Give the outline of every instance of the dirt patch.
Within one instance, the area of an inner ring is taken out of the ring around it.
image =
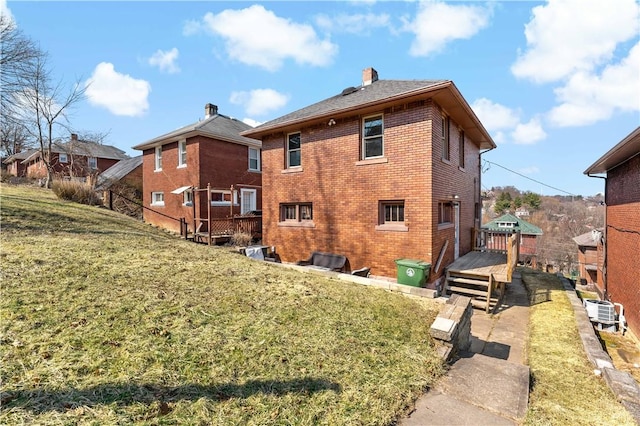
[[[629,372],[634,378],[640,385],[640,342],[629,330],[623,336],[620,332],[614,333],[602,331],[598,333],[604,348],[610,356],[617,370]]]

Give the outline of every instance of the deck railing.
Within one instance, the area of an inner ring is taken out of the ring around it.
[[[519,254],[520,232],[502,231],[483,229],[479,229],[473,228],[472,235],[473,250],[478,251],[502,253],[507,254],[507,264],[508,268],[507,272],[508,280],[511,280],[513,271],[519,259]]]

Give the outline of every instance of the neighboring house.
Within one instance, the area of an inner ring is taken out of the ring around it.
[[[543,235],[543,231],[538,227],[517,216],[507,213],[483,225],[482,229],[488,230],[486,238],[486,248],[490,250],[494,249],[501,250],[506,246],[506,236],[518,232],[520,233],[519,261],[527,263],[536,263],[537,246],[537,237]]]
[[[93,181],[98,174],[122,160],[129,158],[123,151],[114,146],[99,144],[94,142],[79,140],[77,134],[71,134],[70,140],[64,143],[54,142],[51,147],[51,152],[49,161],[56,179],[76,179],[82,181]],[[47,171],[39,149],[22,161],[26,168],[26,176],[30,178],[43,178],[47,176]]]
[[[515,210],[515,216],[520,218],[523,217],[529,217],[530,215],[530,214],[529,210],[524,207],[520,207]]]
[[[583,283],[595,286],[601,298],[603,294],[602,272],[601,274],[602,258],[598,255],[603,252],[598,249],[602,242],[602,229],[596,230],[591,231],[573,238],[573,240],[578,246],[578,254],[579,276]]]
[[[432,282],[441,276],[445,266],[459,256],[471,250],[471,229],[480,225],[480,152],[497,146],[451,80],[379,80],[376,70],[369,68],[363,71],[362,86],[347,88],[329,98],[246,131],[243,135],[261,139],[263,150],[263,242],[275,248],[283,261],[292,262],[307,258],[315,250],[346,255],[351,269],[370,266],[372,275],[395,277],[397,269],[394,260],[401,258],[415,259],[435,264],[446,243],[442,265],[436,273],[432,268],[428,281]]]
[[[135,157],[120,161],[99,175],[96,182],[95,189],[101,198],[104,205],[113,210],[142,220],[143,215],[141,206],[143,189],[142,174],[142,154]]]
[[[143,189],[144,221],[177,232],[181,231],[179,219],[184,218],[190,226],[194,221],[194,198],[197,205],[196,217],[207,218],[209,207],[213,218],[223,218],[235,214],[241,214],[260,209],[262,177],[261,168],[261,141],[241,136],[240,132],[248,130],[250,126],[238,120],[218,113],[217,106],[206,104],[204,119],[133,147],[143,152]],[[205,189],[211,185],[211,205],[207,207],[207,194],[199,191],[194,195],[192,188]],[[200,231],[207,229],[206,223]]]
[[[640,127],[638,127],[599,159],[584,172],[587,176],[598,175],[605,178],[605,220],[603,256],[603,283],[604,299],[623,304],[625,316],[631,328],[636,335],[640,335],[640,281],[638,277],[638,267],[640,260]]]
[[[37,149],[29,149],[24,151],[8,156],[3,162],[6,166],[7,173],[13,176],[18,177],[27,177],[27,165],[22,162],[33,154],[37,152]]]

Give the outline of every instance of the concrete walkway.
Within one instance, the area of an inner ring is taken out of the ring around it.
[[[529,311],[527,294],[519,274],[515,273],[511,284],[507,285],[507,291],[502,304],[494,315],[488,314],[481,310],[474,309],[471,324],[471,346],[468,352],[461,353],[445,376],[440,379],[432,389],[416,401],[415,410],[407,417],[401,420],[399,424],[404,426],[425,425],[515,425],[523,419],[527,411],[529,388],[529,368],[526,364],[526,347],[528,332]]]

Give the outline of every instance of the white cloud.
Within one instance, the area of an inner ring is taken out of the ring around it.
[[[516,144],[532,144],[541,140],[545,139],[547,135],[543,129],[539,118],[535,117],[527,123],[521,123],[520,112],[485,98],[481,98],[474,101],[471,106],[478,117],[487,130],[491,133],[493,138],[496,143],[503,143],[510,140]]]
[[[618,63],[606,66],[600,75],[582,72],[574,74],[568,81],[565,86],[555,89],[556,99],[561,103],[549,112],[548,118],[554,124],[560,127],[589,125],[598,121],[609,119],[615,111],[640,111],[640,41],[630,51],[628,56]]]
[[[2,16],[3,20],[8,20],[9,22],[13,22],[15,25],[15,19],[12,14],[9,8],[8,8],[6,0],[0,0],[0,16]]]
[[[280,68],[286,59],[293,59],[296,63],[314,66],[324,66],[330,64],[338,51],[338,47],[327,39],[323,40],[319,39],[314,29],[310,25],[295,23],[288,19],[277,16],[260,5],[253,5],[241,10],[235,10],[227,9],[217,14],[207,13],[203,19],[203,25],[212,33],[225,39],[227,52],[230,57],[245,64],[258,66],[270,71],[274,71]],[[189,22],[183,31],[188,32],[193,31],[195,26]]]
[[[166,72],[171,74],[180,72],[180,69],[176,62],[179,55],[179,50],[175,47],[168,51],[157,50],[148,60],[148,63],[152,66],[157,66],[161,71]]]
[[[112,63],[102,62],[96,66],[92,75],[85,83],[86,90],[85,94],[92,105],[104,107],[109,110],[112,114],[124,116],[139,116],[145,113],[148,109],[148,96],[151,90],[151,86],[147,81],[134,78],[128,75],[116,72]]]
[[[371,13],[366,14],[341,14],[331,17],[325,14],[318,15],[316,18],[316,24],[325,31],[332,32],[337,32],[359,34],[369,34],[371,30],[382,27],[386,27],[390,25],[390,17],[387,13],[378,15]]]
[[[289,96],[278,92],[272,89],[254,89],[256,90],[248,91],[232,92],[230,98],[230,102],[237,105],[242,105],[247,113],[250,115],[262,115],[280,108],[284,106],[289,100]]]
[[[510,135],[515,144],[520,144],[527,145],[535,143],[546,138],[547,134],[543,129],[539,119],[540,118],[534,117],[527,123],[519,123],[511,133]]]
[[[518,171],[522,174],[528,175],[533,174],[535,174],[539,172],[539,168],[535,166],[528,166],[530,167],[520,168]]]
[[[618,0],[614,2],[598,0],[549,0],[547,4],[532,8],[532,19],[525,27],[525,34],[527,41],[527,48],[524,53],[519,53],[518,58],[510,69],[516,77],[527,78],[539,83],[556,81],[567,77],[576,72],[584,71],[588,72],[610,60],[614,54],[617,44],[637,36],[640,26],[640,5],[634,0]]]
[[[253,119],[249,118],[245,118],[241,120],[241,121],[253,127],[257,127],[259,125],[263,124],[264,122],[257,121]]]
[[[414,21],[406,24],[405,29],[414,33],[416,37],[410,48],[410,54],[414,56],[426,56],[441,51],[449,42],[459,39],[468,39],[487,26],[492,15],[492,7],[486,7],[466,5],[457,5],[435,1],[427,1],[419,3],[419,9]]]

